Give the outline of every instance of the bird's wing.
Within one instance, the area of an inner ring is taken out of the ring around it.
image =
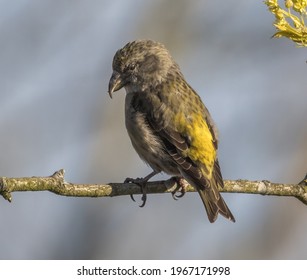
[[[143,95],[138,101],[137,109],[143,113],[146,119],[148,124],[152,129],[157,137],[164,145],[167,152],[178,166],[181,173],[186,180],[198,190],[208,215],[210,222],[214,222],[219,213],[234,222],[234,218],[220,194],[218,190],[219,186],[223,187],[223,181],[216,156],[217,140],[214,128],[209,113],[200,110],[200,114],[195,114],[195,110],[186,110],[187,107],[175,107],[160,100],[155,93],[151,95]]]
[[[209,114],[202,103],[198,111],[192,110],[192,106],[181,106],[181,103],[175,107],[171,99],[163,100],[156,94],[148,94],[141,97],[145,99],[138,104],[138,110],[142,111],[146,117],[149,126],[154,130],[156,135],[163,143],[166,150],[173,159],[187,176],[197,181],[197,185],[205,187],[209,185],[209,181],[213,172],[216,155],[217,140],[214,128]]]
[[[177,164],[184,178],[192,185],[196,188],[203,202],[210,222],[215,222],[219,213],[230,220],[235,221],[233,216],[219,192],[218,188],[223,186],[223,181],[218,161],[216,157],[216,143],[213,133],[213,128],[207,122],[207,120],[203,120],[207,125],[202,124],[196,117],[196,123],[191,128],[191,132],[188,127],[186,130],[181,130],[179,125],[176,126],[176,121],[167,122],[167,118],[164,117],[165,122],[158,121],[157,119],[150,117],[148,122],[162,141],[168,153]],[[193,119],[186,117],[187,127],[190,126],[189,122],[193,123]],[[196,133],[195,137],[199,137],[200,141],[193,139],[193,133]],[[208,156],[201,154],[208,153]],[[169,111],[167,115],[172,115]]]
[[[154,92],[140,92],[135,94],[131,104],[135,109],[143,114],[147,120],[148,125],[152,128],[156,135],[164,145],[166,150],[182,170],[186,172],[188,176],[196,180],[200,180],[199,185],[204,187],[208,185],[206,181],[211,179],[215,165],[217,142],[217,138],[213,123],[209,113],[194,90],[188,86],[178,89],[171,88],[167,85],[159,89],[154,89]],[[172,91],[172,94],[166,93],[168,91]]]

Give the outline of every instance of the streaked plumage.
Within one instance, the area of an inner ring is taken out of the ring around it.
[[[219,192],[217,187],[223,187],[223,181],[217,157],[218,138],[216,129],[208,111],[198,95],[185,80],[178,65],[173,59],[168,51],[162,44],[149,40],[139,40],[127,44],[115,54],[113,61],[113,72],[109,85],[109,95],[123,87],[126,91],[125,110],[126,127],[133,146],[141,158],[150,165],[155,172],[151,175],[162,172],[179,177],[184,177],[199,193],[206,209],[210,222],[215,222],[218,213],[231,220],[235,220]]]

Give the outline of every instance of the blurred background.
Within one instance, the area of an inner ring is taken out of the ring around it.
[[[224,179],[269,180],[275,182],[296,183],[302,180],[307,171],[307,55],[306,48],[298,48],[288,39],[270,39],[275,31],[272,25],[274,19],[262,1],[191,1],[177,0],[167,1],[61,0],[22,0],[16,1],[0,0],[0,154],[0,176],[12,177],[35,176],[47,176],[61,168],[66,169],[66,181],[78,183],[98,183],[123,182],[126,177],[143,177],[151,171],[138,157],[131,145],[124,124],[124,89],[117,93],[110,99],[107,92],[112,60],[116,51],[129,41],[142,38],[150,38],[164,43],[180,66],[187,80],[200,95],[212,114],[220,133],[219,157]],[[190,192],[177,202],[169,195],[149,195],[146,206],[142,209],[128,197],[106,198],[72,198],[62,197],[47,192],[13,193],[13,202],[9,203],[0,197],[0,259],[307,259],[307,207],[295,198],[268,197],[258,195],[222,194],[237,220],[234,224],[220,217],[215,224],[210,224],[198,194]],[[169,178],[162,174],[154,179]]]

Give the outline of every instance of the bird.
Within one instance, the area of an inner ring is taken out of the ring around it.
[[[218,135],[217,130],[208,110],[197,93],[186,81],[179,67],[167,49],[162,43],[147,39],[142,39],[129,42],[115,53],[112,64],[112,73],[108,87],[108,92],[111,98],[114,92],[124,88],[126,92],[125,103],[125,125],[133,147],[143,161],[149,165],[153,171],[143,178],[127,178],[125,182],[135,183],[141,186],[143,194],[141,207],[145,205],[146,199],[146,185],[149,179],[161,172],[171,175],[177,181],[178,190],[182,193],[175,197],[180,197],[185,194],[185,180],[198,191],[207,213],[208,218],[211,223],[215,222],[219,214],[231,221],[236,222],[233,215],[219,192],[219,188],[223,188],[224,184],[217,156],[218,142]]]

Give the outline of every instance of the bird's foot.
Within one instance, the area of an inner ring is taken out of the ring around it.
[[[184,196],[186,192],[186,183],[184,178],[182,177],[181,177],[176,176],[171,178],[177,183],[177,186],[174,191],[171,192],[172,196],[174,200],[178,200],[178,198],[180,198]],[[175,194],[178,193],[180,194]]]
[[[142,192],[142,196],[141,201],[142,199],[142,204],[138,206],[143,207],[144,207],[146,203],[147,197],[147,183],[149,179],[159,173],[158,171],[153,171],[145,177],[143,178],[135,178],[137,179],[129,178],[125,178],[127,179],[123,182],[126,183],[132,183],[136,184],[140,186]],[[132,193],[130,196],[133,201],[135,201],[135,200]]]
[[[139,207],[144,207],[146,203],[147,197],[147,189],[146,185],[148,180],[145,179],[147,178],[135,178],[137,179],[130,178],[126,178],[124,182],[125,183],[133,183],[139,185],[141,189],[142,193],[142,199],[141,197],[142,203]],[[135,200],[133,196],[133,194],[130,194],[131,199],[135,202]]]

